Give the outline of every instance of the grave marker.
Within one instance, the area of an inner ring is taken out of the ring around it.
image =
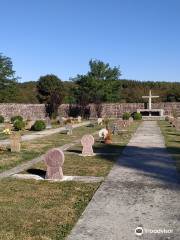
[[[50,117],[46,117],[45,121],[46,123],[46,129],[51,129],[52,128],[51,121]]]
[[[73,128],[71,123],[68,123],[68,125],[67,123],[65,127],[67,131],[67,135],[72,135],[73,133],[72,132]]]
[[[34,120],[27,120],[26,129],[29,130],[31,129],[35,122]]]
[[[94,142],[94,138],[93,136],[88,134],[89,135],[84,135],[81,140],[81,143],[83,147],[82,152],[82,156],[93,156],[96,154],[94,154],[92,146],[93,146]]]
[[[103,125],[103,119],[102,118],[98,118],[97,121],[98,125]]]
[[[45,177],[46,179],[57,180],[63,179],[63,172],[62,168],[64,161],[64,153],[60,150],[55,148],[49,151],[48,151],[44,158],[44,161],[47,166],[46,176]]]
[[[21,135],[18,133],[12,133],[10,136],[10,142],[11,152],[20,152],[21,145],[20,140],[21,142]]]
[[[82,117],[80,116],[79,115],[77,119],[78,123],[81,123],[82,121]]]

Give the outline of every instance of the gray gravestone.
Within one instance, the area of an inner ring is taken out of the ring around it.
[[[45,120],[46,124],[46,129],[51,129],[52,127],[51,123],[51,119],[48,117],[47,116]]]
[[[72,132],[73,128],[71,123],[68,123],[65,128],[66,128],[67,132],[67,135],[72,135]]]
[[[64,161],[64,153],[60,150],[55,148],[49,151],[48,151],[44,158],[44,161],[47,166],[47,169],[45,178],[47,179],[58,180],[63,179],[63,172],[62,168]]]

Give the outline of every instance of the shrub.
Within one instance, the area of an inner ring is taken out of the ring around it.
[[[0,116],[0,123],[4,123],[4,117],[2,116]]]
[[[16,120],[23,121],[23,117],[19,115],[11,117],[11,121],[13,124]]]
[[[13,126],[16,131],[17,131],[21,130],[25,128],[25,122],[21,121],[23,120],[18,120],[17,118],[16,122],[15,120]]]
[[[134,116],[134,120],[141,120],[142,118],[142,114],[140,113],[135,113]]]
[[[36,120],[36,121],[32,127],[32,130],[37,131],[41,131],[45,129],[46,127],[46,125],[44,121],[42,120]]]
[[[124,121],[125,120],[129,120],[129,119],[131,116],[132,115],[128,112],[125,112],[122,117]]]

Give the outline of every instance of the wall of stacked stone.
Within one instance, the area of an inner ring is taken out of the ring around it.
[[[130,113],[136,112],[137,109],[140,108],[144,109],[144,104],[142,103],[108,103],[110,104],[104,103],[106,104],[102,104],[102,117],[121,117],[124,112],[132,112]],[[68,111],[69,105],[65,104],[62,104],[59,109],[59,115],[66,117],[68,116]],[[90,111],[90,118],[94,118],[97,117],[97,113],[96,112],[94,103],[89,105]]]
[[[164,109],[164,115],[168,115],[174,112],[180,116],[180,102],[162,102],[158,103],[152,103],[152,108],[160,109]]]
[[[6,120],[11,120],[9,119],[13,116],[20,115],[25,119],[30,119],[34,120],[39,119],[44,119],[46,115],[45,106],[44,104],[18,104],[12,103],[14,104],[0,104],[0,115],[2,115],[5,119]]]
[[[0,104],[0,115],[4,116],[6,120],[9,120],[12,116],[19,115],[23,116],[24,119],[34,119],[32,120],[41,119],[45,119],[46,115],[45,105],[43,104],[9,104],[2,104],[4,103]],[[145,108],[144,103],[111,103],[107,104],[103,104],[102,107],[102,116],[105,117],[121,117],[124,112],[132,112],[130,113],[136,112],[137,109],[143,109]],[[180,102],[168,102],[164,103],[163,102],[159,103],[154,103],[152,104],[152,108],[164,109],[165,115],[168,115],[174,111],[180,116]],[[68,115],[69,104],[62,104],[59,109],[59,115],[67,117]],[[96,113],[95,107],[92,103],[89,107],[90,107],[90,117],[93,118],[97,116]]]

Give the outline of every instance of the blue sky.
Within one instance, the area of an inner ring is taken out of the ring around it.
[[[61,79],[65,80],[88,71],[88,61],[91,59],[99,59],[110,63],[111,66],[120,66],[122,73],[122,78],[141,80],[166,81],[180,81],[180,0],[31,0],[27,1],[23,0],[0,0],[1,12],[0,45],[0,52],[7,56],[11,57],[14,65],[14,69],[22,81],[36,80],[42,75],[52,73],[58,75]]]

